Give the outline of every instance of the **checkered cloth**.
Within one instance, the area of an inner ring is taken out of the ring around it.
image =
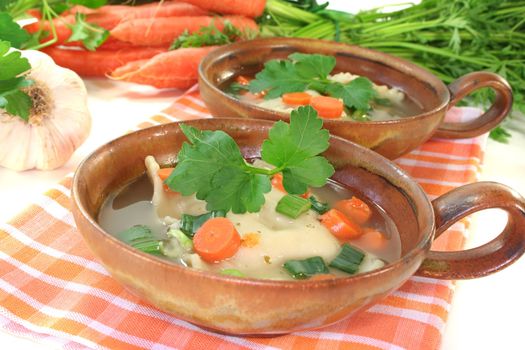
[[[70,190],[73,178],[69,176],[39,197],[23,212],[7,223],[0,223],[0,326],[10,332],[71,349],[93,348],[98,349],[289,349],[439,349],[454,290],[454,282],[413,276],[399,289],[379,303],[360,313],[329,327],[270,338],[241,338],[212,333],[158,310],[130,293],[114,280],[88,249],[76,228],[70,209]],[[463,140],[431,140],[409,154],[397,160],[398,164],[420,183],[431,199],[461,185],[475,181],[479,173],[485,137]],[[168,109],[144,122],[138,128],[180,120],[211,117],[197,91],[193,90],[180,97]],[[434,243],[433,250],[456,250],[463,246],[468,227],[467,220],[456,224]],[[463,120],[477,116],[481,111],[471,108],[454,108],[447,115],[448,119]]]

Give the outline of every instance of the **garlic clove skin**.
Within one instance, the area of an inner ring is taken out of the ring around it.
[[[26,50],[21,52],[23,57],[27,58],[32,68],[27,77],[35,82],[26,91],[34,101],[28,123],[19,117],[7,114],[4,110],[0,108],[0,165],[14,170],[21,171],[31,169],[50,170],[55,169],[65,164],[70,158],[73,153],[85,140],[89,134],[91,127],[91,118],[87,104],[87,91],[81,78],[73,71],[57,66],[50,57],[39,51]]]

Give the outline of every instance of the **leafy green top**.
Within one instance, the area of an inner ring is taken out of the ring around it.
[[[22,89],[32,84],[32,81],[27,79],[23,74],[31,69],[29,62],[26,58],[21,57],[21,53],[18,51],[9,52],[11,47],[10,43],[5,41],[0,41],[0,108],[6,109],[6,112],[12,115],[19,116],[24,120],[28,120],[32,102],[30,98]]]
[[[250,92],[255,93],[266,91],[265,98],[270,99],[278,97],[285,93],[304,91],[310,89],[338,98],[342,99],[346,107],[351,109],[365,112],[370,109],[370,101],[376,97],[376,93],[370,80],[364,77],[359,77],[346,84],[342,84],[327,78],[336,65],[335,57],[318,54],[313,54],[293,53],[284,60],[271,60],[266,63],[263,70],[258,73],[249,85]]]
[[[196,32],[191,34],[186,30],[172,43],[169,49],[172,50],[180,48],[196,47],[200,47],[216,45],[222,45],[231,43],[243,37],[243,33],[230,22],[229,21],[225,21],[223,30],[221,31],[212,23],[208,26],[202,27]]]
[[[293,111],[291,115],[290,124],[280,121],[276,122],[269,132],[269,136],[262,146],[261,159],[276,167],[270,170],[255,167],[245,161],[238,146],[230,136],[222,131],[201,131],[193,127],[181,124],[181,129],[191,143],[184,143],[178,155],[178,164],[166,182],[170,188],[185,195],[196,193],[197,198],[206,201],[208,210],[231,210],[235,213],[258,212],[264,203],[264,194],[271,190],[270,176],[282,171],[284,188],[291,194],[300,194],[306,191],[307,186],[319,187],[324,185],[329,177],[334,173],[334,169],[326,159],[318,155],[328,148],[329,132],[322,128],[322,122],[313,108],[306,106]]]
[[[81,41],[84,47],[89,50],[93,51],[106,41],[110,34],[110,32],[101,27],[97,25],[86,22],[86,14],[76,13],[75,18],[75,23],[71,27],[72,33],[67,42]]]

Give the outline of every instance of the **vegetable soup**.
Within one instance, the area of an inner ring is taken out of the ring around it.
[[[341,186],[330,180],[336,169],[321,155],[329,146],[329,133],[322,128],[322,121],[312,107],[306,106],[292,111],[289,124],[282,121],[276,122],[269,131],[267,139],[262,143],[260,158],[246,161],[234,139],[221,130],[203,131],[184,124],[179,125],[189,142],[184,143],[178,154],[175,168],[161,167],[153,156],[146,156],[145,163],[147,175],[108,198],[99,215],[99,223],[108,232],[137,249],[173,261],[189,268],[242,277],[284,280],[288,279],[333,278],[374,270],[400,257],[401,249],[399,236],[395,226],[382,209],[358,196],[358,192]]]
[[[247,75],[238,75],[225,82],[222,86],[223,90],[242,101],[264,108],[280,112],[289,113],[300,105],[310,105],[316,110],[320,117],[327,119],[337,119],[359,121],[381,121],[406,117],[420,114],[423,108],[399,89],[374,83],[367,78],[346,72],[335,72],[335,57],[316,54],[304,54],[294,53],[285,60],[271,60],[267,62],[262,70],[253,76]]]
[[[265,203],[259,212],[242,214],[209,212],[205,209],[205,203],[192,196],[183,196],[164,187],[158,172],[163,171],[151,156],[146,161],[149,176],[144,176],[108,198],[99,215],[99,223],[108,232],[144,251],[158,255],[187,267],[224,274],[257,278],[286,280],[291,279],[341,277],[382,267],[385,263],[399,258],[401,250],[399,236],[394,225],[381,208],[357,198],[353,191],[331,181],[321,188],[312,188],[303,196],[309,208],[294,218],[275,210],[286,195],[282,186],[282,178],[275,176],[272,180],[272,189],[265,197]],[[240,239],[238,250],[230,257],[216,261],[204,258],[195,251],[194,240],[199,229],[207,221],[198,219],[203,216],[209,219],[214,216],[224,217],[231,222]],[[355,254],[358,264],[353,264],[343,258],[340,267],[337,261],[340,254]],[[340,228],[345,222],[354,224],[358,232],[353,235]],[[330,213],[344,213],[345,218],[333,218]]]

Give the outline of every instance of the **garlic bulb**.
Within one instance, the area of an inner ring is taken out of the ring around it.
[[[87,92],[83,82],[77,74],[70,70],[57,66],[49,56],[39,51],[21,51],[23,57],[27,58],[31,66],[27,77],[35,83],[23,90],[32,98],[33,105],[27,122],[17,116],[12,116],[0,107],[0,165],[18,171],[33,169],[49,170],[57,168],[63,165],[68,161],[72,154],[86,139],[91,129],[91,118],[87,106]]]

